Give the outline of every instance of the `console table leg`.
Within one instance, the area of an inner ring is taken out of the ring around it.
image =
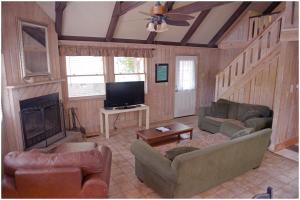
[[[142,127],[142,111],[140,111],[142,110],[138,111],[138,115],[139,115],[138,117],[139,119],[138,118],[139,122],[138,120],[139,128]]]
[[[146,129],[149,129],[149,110],[147,107],[146,112]]]
[[[192,140],[192,138],[193,132],[191,130],[190,135],[190,140]]]
[[[106,139],[109,139],[109,118],[108,120],[109,116],[109,115],[106,114],[105,117],[105,133]]]
[[[100,134],[104,134],[103,125],[103,115],[101,111],[100,113]]]

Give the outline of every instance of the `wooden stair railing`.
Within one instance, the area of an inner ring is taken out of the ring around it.
[[[278,12],[274,13],[265,15],[254,16],[249,18],[248,41],[249,41],[253,39],[257,36],[261,34],[273,21],[277,19],[277,18],[280,14],[280,12]]]
[[[216,75],[215,94],[215,101],[222,97],[225,92],[231,87],[245,77],[249,71],[257,65],[261,60],[269,55],[272,51],[278,47],[280,41],[280,37],[282,21],[282,15],[280,14],[271,24],[261,31],[257,27],[256,31],[261,34],[256,35],[252,42],[224,69]],[[265,18],[265,16],[262,17]]]

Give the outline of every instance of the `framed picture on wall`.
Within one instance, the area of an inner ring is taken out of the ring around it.
[[[155,82],[158,83],[164,82],[168,82],[168,64],[156,64],[155,67]]]

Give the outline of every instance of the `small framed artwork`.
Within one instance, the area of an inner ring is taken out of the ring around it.
[[[155,67],[155,82],[157,83],[164,82],[168,82],[168,64],[156,64]]]

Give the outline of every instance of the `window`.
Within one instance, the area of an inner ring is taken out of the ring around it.
[[[186,57],[177,57],[176,76],[176,86],[177,90],[181,91],[186,90],[194,90],[196,86],[195,82],[196,82],[195,78],[196,64],[196,60],[194,59],[196,58],[184,56]]]
[[[68,83],[68,93],[69,97],[81,97],[86,96],[105,95],[105,84],[104,75],[103,58],[98,56],[66,56],[67,79]]]
[[[144,58],[134,57],[114,57],[114,66],[115,82],[137,81],[145,81],[145,60]]]

